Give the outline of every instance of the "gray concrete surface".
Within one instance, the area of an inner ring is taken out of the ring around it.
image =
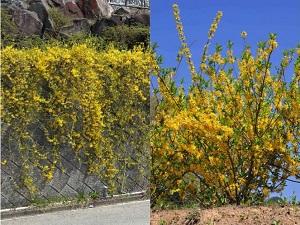
[[[60,150],[61,164],[58,165],[53,175],[53,179],[49,182],[45,182],[45,179],[41,176],[41,172],[39,168],[35,167],[32,172],[34,183],[38,190],[36,198],[40,201],[47,201],[47,199],[64,198],[75,198],[83,194],[88,196],[90,193],[97,192],[102,196],[105,184],[99,177],[88,173],[88,169],[85,163],[79,161],[71,148],[63,147]],[[3,133],[1,129],[1,158],[7,160],[8,164],[5,166],[1,166],[1,208],[4,209],[22,207],[32,205],[31,195],[25,187],[17,186],[15,184],[22,184],[21,178],[22,170],[19,152],[16,148],[8,148],[14,142],[8,143],[10,132]],[[117,194],[125,193],[138,192],[148,189],[148,168],[145,167],[149,161],[146,157],[140,157],[137,164],[130,169],[120,169],[125,176],[125,181],[120,175],[116,176],[112,182],[115,182]],[[130,155],[132,150],[128,150],[128,155]],[[50,161],[49,161],[47,165],[51,165]]]
[[[148,200],[146,201],[138,201],[126,203],[122,203],[114,205],[105,206],[101,206],[93,208],[79,209],[67,211],[63,211],[52,213],[48,213],[31,216],[13,218],[9,219],[5,219],[1,221],[1,225],[150,225],[150,201]]]

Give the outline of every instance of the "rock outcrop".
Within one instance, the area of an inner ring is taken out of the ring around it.
[[[76,33],[91,33],[95,35],[100,35],[103,30],[107,27],[125,24],[130,25],[128,26],[139,24],[149,26],[150,22],[149,10],[124,7],[113,7],[105,0],[1,0],[1,7],[10,8],[9,12],[21,33],[27,35],[38,35],[43,36],[46,31],[49,34],[58,34],[51,16],[52,14],[50,10],[54,9],[63,15],[60,16],[69,18],[73,24],[71,25],[60,27],[61,28],[58,32],[62,32],[66,36]]]
[[[114,20],[110,19],[102,18],[104,19],[98,19],[95,24],[94,23],[91,27],[91,30],[92,34],[96,35],[100,35],[105,28],[108,27],[116,26],[118,23],[117,24]]]
[[[86,34],[90,34],[90,25],[87,19],[85,18],[82,18],[78,19],[74,19],[72,25],[62,27],[60,31],[64,36],[71,36],[75,34],[81,33]]]
[[[53,22],[49,16],[49,11],[50,7],[47,1],[45,0],[32,0],[29,2],[29,6],[28,10],[29,10],[36,13],[43,24],[43,28],[40,34],[42,36],[46,29],[51,30],[55,29],[54,28],[54,26]]]
[[[81,10],[86,18],[91,19],[106,18],[110,18],[114,10],[113,9],[105,0],[79,0],[78,5]]]
[[[129,25],[140,24],[147,26],[150,26],[150,17],[149,13],[139,13],[135,14],[126,19],[125,24]]]
[[[72,17],[79,18],[84,18],[84,16],[81,10],[74,0],[67,0],[64,5],[63,7],[64,7],[65,14]]]
[[[16,7],[11,7],[10,9],[12,13],[12,16],[13,20],[21,33],[26,36],[34,34],[38,35],[42,32],[43,24],[38,17],[38,15],[34,12],[24,9]]]

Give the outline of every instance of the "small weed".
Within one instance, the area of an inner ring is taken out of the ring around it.
[[[66,203],[66,202],[71,200],[71,198],[61,197],[48,197],[47,199],[39,197],[35,197],[37,198],[32,199],[31,203],[33,203],[31,204],[37,207],[41,207],[40,208],[46,207],[55,203]]]
[[[215,224],[214,220],[210,220],[210,222],[206,224],[209,225],[215,225]]]
[[[90,198],[94,200],[98,198],[99,198],[99,193],[95,191],[89,193]]]
[[[273,225],[280,225],[281,224],[280,220],[275,220],[270,224]]]
[[[289,205],[296,206],[300,204],[300,201],[296,199],[298,198],[297,197],[296,195],[293,191],[293,194],[289,197],[282,196],[282,192],[280,195],[280,197],[273,197],[267,200],[266,200],[265,204],[268,205],[278,205],[282,206]]]
[[[290,198],[289,203],[292,205],[299,205],[300,203],[300,201],[297,200],[297,197],[295,192],[293,192],[292,196]]]
[[[159,225],[167,225],[167,222],[165,220],[161,219],[159,222]]]
[[[281,197],[274,197],[267,199],[265,202],[266,205],[279,205],[284,204],[285,200]]]
[[[51,203],[46,199],[42,198],[35,198],[33,199],[32,199],[31,203],[35,206],[40,207],[44,207],[48,205],[49,204]]]
[[[79,192],[77,196],[76,197],[78,203],[83,203],[87,201],[87,199],[84,193],[83,192]]]

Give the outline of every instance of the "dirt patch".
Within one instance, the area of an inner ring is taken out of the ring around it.
[[[267,206],[247,207],[228,206],[224,207],[209,209],[191,209],[173,210],[153,211],[151,214],[151,225],[241,225],[300,225],[300,206],[287,206],[283,207],[277,206]]]

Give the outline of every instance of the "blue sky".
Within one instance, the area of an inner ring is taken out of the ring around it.
[[[234,42],[234,52],[239,54],[245,42],[240,37],[240,33],[245,30],[248,34],[247,43],[255,49],[258,42],[267,39],[269,33],[277,33],[279,46],[272,58],[273,63],[278,64],[284,50],[296,47],[300,42],[300,0],[294,0],[285,1],[281,0],[253,0],[249,1],[233,0],[165,0],[161,1],[157,0],[151,0],[151,41],[158,44],[157,52],[164,57],[164,66],[169,67],[176,67],[176,57],[180,44],[175,27],[172,11],[172,3],[178,3],[181,12],[181,16],[188,42],[191,46],[192,54],[197,67],[202,51],[203,46],[207,39],[207,35],[210,25],[218,10],[223,11],[223,17],[216,34],[213,43],[210,47],[214,48],[214,43],[225,45],[229,39]],[[300,199],[300,184],[297,184],[288,182],[288,186],[282,195],[289,196],[295,191],[298,199]],[[178,81],[183,77],[188,83],[190,78],[185,65],[182,64],[176,78]],[[287,74],[287,80],[291,79],[292,73]]]

